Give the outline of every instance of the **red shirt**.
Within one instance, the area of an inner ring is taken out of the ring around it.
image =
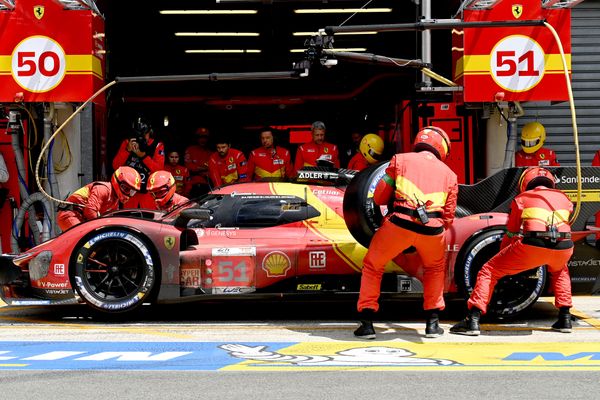
[[[189,170],[185,166],[177,165],[165,164],[165,170],[171,173],[174,178],[176,182],[176,193],[186,196],[188,195],[191,188],[190,181],[190,175]]]
[[[532,153],[526,153],[522,150],[518,151],[515,156],[515,167],[538,166],[542,167],[547,166],[561,166],[557,159],[555,152],[549,149],[543,147]]]
[[[191,145],[185,150],[184,159],[185,165],[188,169],[190,173],[190,185],[201,184],[208,184],[208,168],[209,160],[213,152],[204,147],[197,145]],[[202,167],[206,170],[201,171]]]
[[[168,203],[163,207],[162,208],[157,206],[161,211],[164,211],[169,212],[179,206],[183,204],[188,202],[189,200],[188,198],[175,193],[172,198],[170,202]]]
[[[387,169],[384,178],[377,184],[374,195],[374,202],[379,205],[386,205],[394,195],[394,206],[398,206],[417,210],[418,204],[425,204],[425,212],[441,212],[441,218],[429,218],[428,227],[438,227],[443,226],[448,229],[454,218],[458,192],[457,176],[448,166],[428,151],[397,154],[393,156]],[[417,223],[418,219],[399,212],[387,213]]]
[[[84,220],[91,220],[109,212],[119,210],[119,201],[117,196],[112,187],[111,183],[107,182],[92,182],[76,191],[67,198],[67,201],[73,203],[80,204],[84,206],[83,208],[76,208],[73,210],[81,212]]]
[[[248,180],[247,173],[247,162],[243,153],[236,149],[230,148],[225,157],[221,157],[216,151],[209,159],[209,176],[214,186],[219,187],[225,184],[229,184],[237,182],[245,182]]]
[[[348,169],[359,171],[360,171],[366,168],[370,165],[364,156],[360,153],[356,153],[349,162],[348,165]]]
[[[306,166],[317,166],[317,159],[321,158],[332,162],[336,168],[340,168],[338,149],[336,145],[325,142],[321,144],[317,144],[313,142],[309,142],[302,145],[298,148],[294,166],[296,172]]]
[[[291,163],[291,157],[290,153],[287,149],[276,146],[271,149],[266,149],[262,147],[256,149],[251,152],[249,157],[247,169],[249,178],[258,181],[271,178],[279,178],[292,177],[294,173]]]

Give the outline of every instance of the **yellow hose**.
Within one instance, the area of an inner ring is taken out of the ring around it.
[[[52,142],[55,138],[73,118],[85,108],[91,101],[110,87],[117,83],[116,81],[113,81],[103,87],[96,92],[87,100],[80,106],[76,109],[74,113],[65,120],[62,124],[51,136],[42,148],[35,167],[35,174],[36,182],[40,191],[47,197],[52,200],[60,204],[69,205],[76,205],[76,204],[55,198],[50,195],[44,190],[40,180],[39,173],[38,173],[40,164],[47,149]]]
[[[569,222],[571,225],[575,222],[579,214],[581,206],[581,195],[582,187],[581,168],[579,146],[577,125],[575,107],[571,83],[570,81],[568,68],[562,44],[556,31],[549,23],[545,22],[544,24],[552,33],[559,48],[566,82],[568,91],[570,109],[572,117],[573,132],[576,158],[577,184],[577,189],[576,206]]]

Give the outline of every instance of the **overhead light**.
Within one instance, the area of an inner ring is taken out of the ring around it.
[[[169,118],[168,116],[164,116],[163,123],[164,127],[170,126],[169,125]]]
[[[376,34],[379,32],[373,31],[365,31],[363,32],[336,32],[335,35],[371,35]],[[293,36],[311,36],[320,35],[320,33],[318,32],[293,32]]]
[[[343,8],[345,9],[339,8],[335,9],[334,7],[330,9],[295,9],[293,13],[300,14],[306,14],[329,13],[387,13],[392,12],[392,8]]]
[[[261,50],[257,49],[196,49],[198,50],[195,49],[191,50],[185,50],[185,53],[192,54],[198,54],[219,53],[242,54],[245,53],[261,53]]]
[[[228,37],[229,36],[249,36],[256,37],[260,35],[258,32],[175,32],[175,36],[197,37],[218,36]]]
[[[257,14],[258,10],[251,10],[245,9],[247,10],[163,10],[159,11],[160,14],[167,15],[175,15],[194,14],[198,15],[199,14]]]
[[[368,50],[365,48],[337,48],[335,49],[327,49],[328,51],[337,52],[363,52]],[[291,54],[292,53],[301,53],[306,51],[308,49],[290,49]]]

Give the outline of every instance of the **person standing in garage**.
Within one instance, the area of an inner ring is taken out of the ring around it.
[[[549,166],[560,166],[555,152],[542,146],[545,144],[546,132],[544,126],[538,122],[531,122],[524,125],[521,132],[521,141],[522,149],[515,154],[515,167],[538,166],[542,167]]]
[[[258,181],[273,180],[282,180],[293,177],[293,169],[291,165],[291,156],[288,149],[276,145],[272,129],[267,127],[260,131],[260,138],[262,146],[250,152],[248,163],[248,175],[250,180]]]
[[[312,124],[311,130],[312,134],[312,142],[305,143],[298,147],[295,160],[294,167],[296,172],[306,166],[317,166],[319,160],[332,165],[334,168],[340,168],[340,163],[337,145],[326,142],[325,139],[326,128],[324,123],[320,121],[317,121]]]
[[[365,339],[374,339],[376,335],[372,322],[373,317],[379,308],[378,300],[385,264],[412,246],[416,249],[423,262],[424,309],[427,314],[425,334],[429,339],[441,336],[445,332],[439,325],[439,312],[445,308],[443,296],[446,264],[444,231],[450,226],[454,218],[458,191],[457,176],[444,162],[450,152],[450,140],[445,131],[437,127],[429,126],[419,131],[415,139],[412,152],[394,155],[382,178],[377,184],[374,195],[374,200],[377,205],[388,205],[393,199],[393,208],[373,237],[367,253],[364,259],[359,297],[357,307],[361,326],[353,332],[355,336]]]
[[[382,160],[384,145],[383,140],[377,135],[371,133],[364,136],[361,140],[359,146],[359,150],[348,163],[348,169],[360,171]]]
[[[483,265],[477,276],[476,284],[467,304],[469,309],[468,316],[450,329],[452,333],[474,336],[480,335],[480,316],[485,314],[496,284],[504,276],[517,274],[543,265],[547,266],[555,296],[555,305],[559,310],[558,320],[552,325],[552,329],[566,333],[571,332],[572,327],[570,309],[572,305],[571,284],[567,263],[573,253],[573,246],[569,217],[573,210],[573,204],[563,192],[555,189],[555,176],[547,170],[539,167],[530,167],[524,171],[520,178],[519,185],[520,194],[513,199],[507,224],[507,232],[503,238],[500,252]]]
[[[209,176],[211,181],[216,188],[227,184],[231,184],[239,182],[248,182],[247,161],[243,153],[239,150],[230,147],[230,141],[225,138],[219,138],[216,143],[216,152],[209,158]]]

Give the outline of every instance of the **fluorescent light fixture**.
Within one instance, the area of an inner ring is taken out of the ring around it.
[[[165,15],[178,15],[193,14],[197,15],[208,14],[257,14],[257,10],[162,10],[158,13]]]
[[[334,49],[325,49],[334,52],[364,52],[368,50],[365,48],[338,48]],[[301,53],[306,51],[308,49],[290,49],[291,54],[292,53]]]
[[[339,8],[333,8],[329,9],[295,9],[293,13],[300,14],[307,14],[330,13],[388,13],[393,10],[390,8],[343,8],[345,9]]]
[[[335,35],[373,35],[378,33],[375,31],[366,31],[364,32],[336,32]],[[293,32],[293,36],[313,36],[321,34],[318,32]]]
[[[225,37],[236,37],[241,36],[254,37],[258,37],[260,34],[257,32],[176,32],[174,36],[191,37],[218,37],[216,36]]]
[[[190,54],[233,54],[254,53],[261,53],[261,50],[257,49],[193,49],[191,50],[185,50],[185,53]]]

